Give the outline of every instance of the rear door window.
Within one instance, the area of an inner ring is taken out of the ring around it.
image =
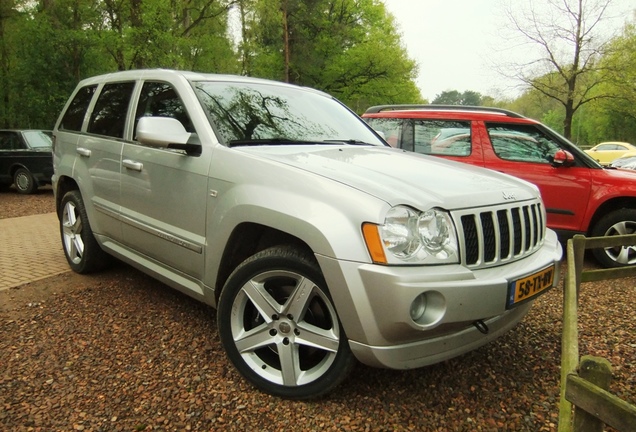
[[[87,131],[91,133],[117,138],[123,138],[127,115],[131,97],[135,82],[127,82],[108,84],[104,85],[94,107],[88,126]]]
[[[470,122],[464,121],[442,120],[415,120],[414,125],[414,152],[434,155],[457,156],[469,156],[472,151]]]

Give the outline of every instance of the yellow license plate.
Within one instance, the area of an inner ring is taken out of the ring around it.
[[[551,266],[531,275],[512,282],[509,287],[508,296],[506,305],[507,309],[513,307],[525,301],[533,298],[553,286],[554,279],[555,267]]]

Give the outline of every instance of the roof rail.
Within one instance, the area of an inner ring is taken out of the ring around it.
[[[406,110],[443,110],[466,111],[477,111],[481,112],[485,111],[503,114],[509,117],[518,118],[525,118],[522,115],[509,110],[493,107],[479,106],[457,105],[427,104],[397,104],[395,105],[383,105],[373,106],[367,109],[365,113],[378,113],[383,111]]]

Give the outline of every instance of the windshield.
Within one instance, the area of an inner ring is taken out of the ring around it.
[[[24,131],[23,133],[24,137],[28,144],[30,148],[48,148],[52,147],[52,139],[50,135],[43,131],[33,130],[35,131]]]
[[[305,89],[262,83],[255,84],[219,82],[195,82],[194,88],[216,131],[226,145],[283,145],[306,144],[364,144],[381,146],[385,145],[366,125],[362,120],[334,99]]]

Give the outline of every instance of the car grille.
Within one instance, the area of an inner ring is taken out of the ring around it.
[[[484,268],[518,260],[533,253],[542,246],[545,235],[545,213],[542,205],[539,201],[522,205],[516,203],[485,209],[477,213],[472,209],[465,211],[454,212],[454,217],[460,221],[458,227],[460,240],[464,247],[461,248],[461,258],[463,263],[470,268]]]

